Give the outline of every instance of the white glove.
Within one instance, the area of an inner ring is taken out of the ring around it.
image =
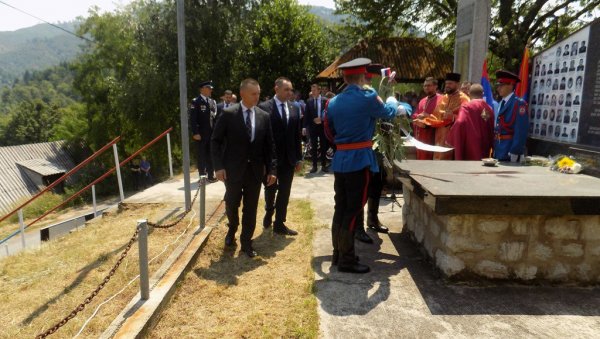
[[[393,103],[398,104],[398,103],[397,99],[393,96],[391,96],[386,99],[386,103]]]
[[[402,105],[399,105],[396,111],[396,115],[397,117],[402,116],[407,116],[406,108]]]

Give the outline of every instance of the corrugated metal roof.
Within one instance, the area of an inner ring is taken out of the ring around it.
[[[59,164],[53,163],[44,159],[32,159],[29,160],[17,162],[17,165],[24,167],[42,176],[47,176],[64,173],[69,171]]]
[[[30,161],[34,159],[40,159],[56,165],[57,167],[69,170],[75,166],[71,158],[66,150],[64,141],[51,142],[0,147],[0,213],[6,213],[10,212],[12,206],[20,200],[30,197],[38,192],[38,187],[30,180],[25,171],[18,163],[23,162]]]
[[[362,40],[356,45],[337,59],[328,67],[315,77],[316,79],[325,80],[342,79],[337,69],[338,65],[359,57],[365,57],[370,59],[375,63],[379,63],[391,68],[397,72],[396,76],[396,80],[400,82],[413,82],[422,81],[429,76],[439,79],[445,78],[446,73],[451,72],[453,68],[453,56],[426,40],[421,38],[371,38]]]

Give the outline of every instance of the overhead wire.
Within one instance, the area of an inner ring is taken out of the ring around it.
[[[93,43],[94,41],[81,35],[75,33],[66,29],[41,18],[37,16],[20,9],[12,5],[7,3],[4,1],[0,0],[0,4],[2,4],[13,9],[43,22],[47,24],[63,31],[78,38],[85,40],[89,42]]]

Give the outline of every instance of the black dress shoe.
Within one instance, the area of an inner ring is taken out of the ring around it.
[[[272,223],[272,222],[271,218],[266,215],[265,216],[263,219],[263,227],[266,228],[270,228],[270,227]]]
[[[339,253],[338,255],[337,252],[332,255],[332,264],[333,266],[337,266],[339,261]],[[359,256],[355,256],[356,263],[357,262],[359,262]]]
[[[244,252],[249,258],[253,258],[257,256],[258,255],[256,251],[255,251],[251,248],[249,249],[243,249],[242,252]]]
[[[233,235],[227,234],[225,238],[225,246],[231,247],[236,245],[235,236]]]
[[[367,273],[370,271],[370,267],[366,265],[355,263],[354,265],[346,266],[338,266],[338,271],[341,272],[352,273],[356,273],[360,274]]]
[[[387,227],[382,225],[378,223],[379,224],[372,224],[368,225],[369,228],[379,233],[388,233],[389,231],[389,229]]]
[[[363,228],[363,230],[361,231],[357,231],[355,234],[355,239],[356,239],[361,242],[365,243],[372,244],[373,242],[372,238],[367,234],[366,233]]]
[[[281,226],[274,226],[273,231],[274,233],[282,235],[288,235],[293,236],[298,235],[298,232],[289,228],[288,227],[284,225],[279,225]]]
[[[315,166],[313,166],[309,173],[313,174],[317,172],[317,167]]]
[[[321,169],[322,172],[328,173],[329,171],[329,167],[325,165],[323,165]]]

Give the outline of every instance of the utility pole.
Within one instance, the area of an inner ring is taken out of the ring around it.
[[[181,132],[182,143],[183,163],[184,184],[185,204],[185,209],[187,210],[191,209],[191,196],[190,173],[189,135],[188,125],[187,102],[187,87],[186,64],[185,39],[185,23],[184,0],[177,0],[177,26],[178,48],[179,77],[180,97],[180,110]]]

